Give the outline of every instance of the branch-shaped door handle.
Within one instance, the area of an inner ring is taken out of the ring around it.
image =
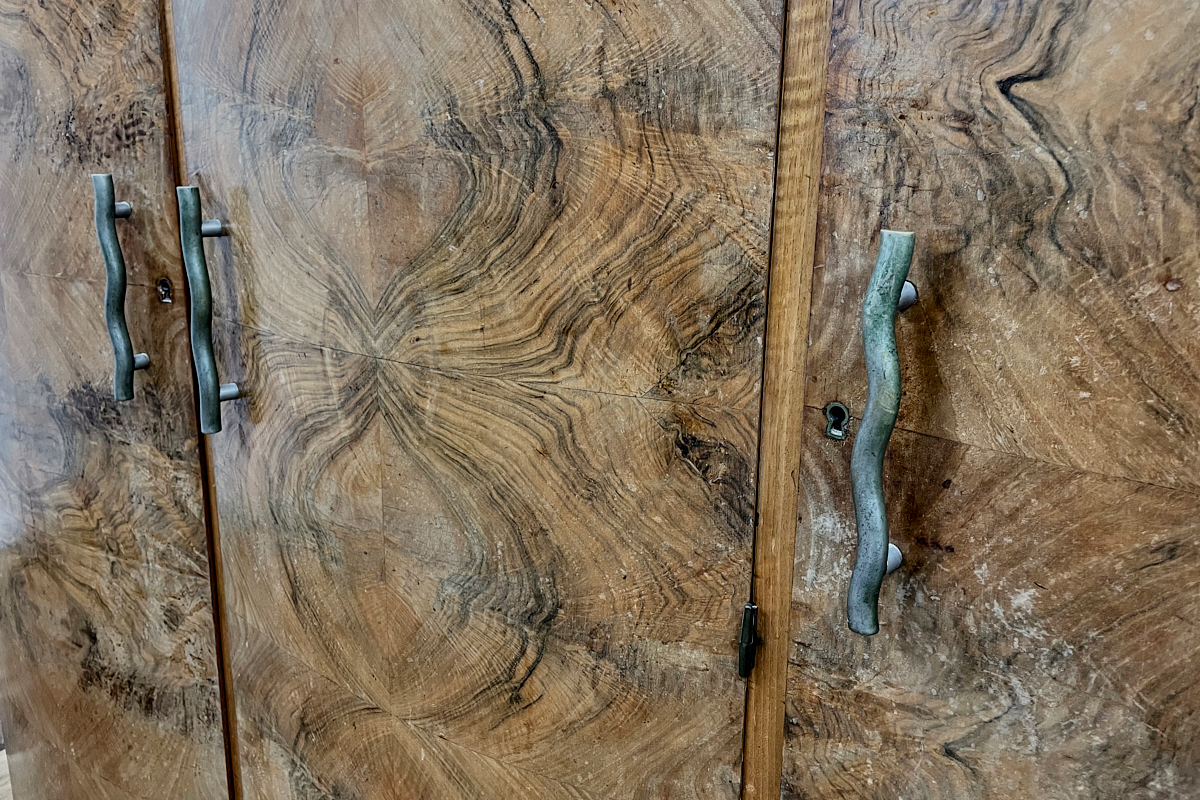
[[[857,551],[847,599],[848,626],[856,633],[870,636],[878,632],[878,599],[884,576],[900,565],[900,552],[890,543],[883,490],[883,459],[897,419],[901,394],[901,376],[894,329],[896,314],[916,302],[916,290],[906,279],[911,264],[915,237],[914,233],[885,230],[881,234],[881,246],[864,301],[862,316],[862,332],[868,379],[867,403],[853,446],[851,465],[851,483],[857,527]]]
[[[196,186],[177,187],[177,199],[179,208],[181,247],[189,290],[189,324],[194,367],[198,386],[200,429],[203,434],[212,434],[222,430],[220,403],[243,396],[240,387],[235,383],[220,384],[213,351],[212,328],[212,292],[202,240],[206,237],[227,235],[221,220],[202,220],[199,190]]]
[[[115,220],[129,218],[133,208],[128,202],[116,202],[112,174],[91,174],[94,196],[94,218],[96,233],[106,268],[105,319],[113,349],[114,361],[113,385],[115,400],[130,401],[134,395],[133,371],[147,368],[151,361],[146,353],[134,353],[126,322],[125,305],[127,284],[125,263],[116,229]]]

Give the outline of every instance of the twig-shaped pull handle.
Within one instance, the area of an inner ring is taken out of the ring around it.
[[[95,202],[94,215],[96,234],[105,263],[106,273],[105,318],[114,353],[114,369],[113,378],[114,396],[117,401],[128,401],[134,397],[133,374],[135,370],[146,369],[150,363],[147,353],[134,353],[125,316],[125,304],[127,284],[125,264],[114,220],[129,218],[133,211],[128,202],[116,202],[112,174],[91,174]]]
[[[203,245],[203,238],[226,235],[226,231],[220,220],[202,220],[199,190],[196,186],[177,187],[177,198],[179,207],[181,247],[189,290],[189,325],[194,367],[198,384],[200,429],[203,434],[212,434],[222,430],[220,403],[243,396],[237,383],[220,384],[213,351],[212,328],[212,293]]]
[[[899,565],[900,551],[890,544],[883,490],[883,459],[897,419],[901,394],[901,375],[894,328],[897,311],[916,303],[916,290],[906,280],[913,254],[915,237],[914,233],[883,230],[880,251],[871,277],[862,311],[862,332],[868,379],[867,403],[853,446],[851,465],[851,483],[857,527],[857,551],[847,599],[848,626],[856,633],[870,636],[878,632],[878,598],[884,576]]]

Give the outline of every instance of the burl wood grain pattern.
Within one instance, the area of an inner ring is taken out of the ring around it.
[[[1191,798],[1200,793],[1200,636],[1194,620],[1200,608],[1200,462],[1197,360],[1200,207],[1196,195],[1200,60],[1192,43],[1200,32],[1200,6],[1186,2],[835,3],[801,486],[784,775],[785,798]],[[906,561],[883,585],[881,634],[868,640],[847,631],[844,606],[856,532],[849,486],[850,443],[827,440],[819,407],[836,398],[860,415],[866,390],[858,317],[881,227],[914,230],[919,244],[912,276],[922,300],[897,322],[904,386],[899,428],[889,449],[885,488],[892,534]]]
[[[886,579],[880,601],[881,633],[869,638],[851,633],[845,625],[844,593],[853,561],[854,514],[849,492],[849,443],[825,439],[819,412],[806,417],[802,478],[804,516],[798,530],[783,797],[790,798],[1191,798],[1200,792],[1200,631],[1200,498],[1190,492],[1092,474],[909,432],[895,433],[884,468],[892,537],[905,554],[905,565]]]
[[[229,578],[233,666],[246,792],[252,798],[737,797],[745,687],[735,674],[740,611],[749,593],[767,241],[770,223],[781,19],[779,4],[736,3],[280,2],[268,4],[186,1],[173,4],[188,175],[233,236],[208,245],[218,305],[217,346],[223,379],[242,382],[250,397],[225,406],[225,431],[212,439],[220,523]]]
[[[226,798],[225,766],[184,305],[159,303],[153,282],[165,276],[180,286],[178,239],[171,227],[171,173],[167,149],[157,10],[152,3],[0,4],[0,275],[0,693],[0,707],[14,796],[26,800]],[[104,268],[94,233],[89,172],[113,172],[119,199],[133,202],[135,216],[117,224],[130,276],[126,308],[133,341],[151,356],[151,369],[137,374],[135,400],[118,405],[112,398],[112,353],[104,322]]]
[[[835,6],[810,371],[810,406],[840,398],[858,416],[866,396],[857,316],[882,227],[918,232],[912,279],[921,289],[921,304],[903,316],[897,329],[906,391],[898,423],[904,428],[1097,472],[1172,486],[1200,488],[1200,150],[1200,52],[1200,8],[1189,0],[1038,2],[840,2]]]

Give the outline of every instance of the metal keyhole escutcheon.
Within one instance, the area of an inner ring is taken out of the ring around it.
[[[850,416],[849,411],[845,405],[837,401],[833,401],[824,406],[824,412],[827,422],[825,434],[828,438],[841,441],[846,439]]]

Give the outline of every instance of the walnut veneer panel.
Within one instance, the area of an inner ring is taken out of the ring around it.
[[[182,292],[170,166],[157,4],[118,2],[0,4],[0,365],[0,707],[15,796],[25,800],[92,800],[99,797],[214,800],[228,796],[205,531],[184,303],[160,304],[153,283],[167,277]],[[130,275],[126,307],[133,345],[152,359],[149,370],[136,373],[134,400],[117,404],[112,397],[113,356],[104,321],[105,272],[93,226],[91,172],[113,172],[118,199],[133,203],[133,218],[116,223]]]
[[[1194,622],[1200,578],[1200,312],[1200,204],[1197,195],[1200,7],[1190,2],[863,2],[834,2],[811,334],[794,592],[783,795],[800,798],[1185,798],[1200,793],[1200,637]],[[844,608],[856,533],[849,479],[851,443],[825,439],[820,407],[839,399],[860,417],[867,389],[859,318],[882,227],[917,232],[913,272],[922,300],[897,322],[904,393],[886,468],[889,523],[906,561],[883,585],[881,634],[869,639],[848,632]]]
[[[1200,67],[1200,7],[1184,0],[1037,2],[839,2],[835,8],[829,80],[821,220],[813,312],[809,406],[842,399],[859,416],[866,397],[858,315],[882,227],[916,231],[918,246],[910,278],[920,287],[921,301],[897,326],[905,388],[900,427],[1057,463],[1172,486],[1200,487],[1200,159],[1200,115],[1196,114]]]
[[[110,1],[106,4],[28,4],[0,7],[0,286],[0,648],[5,738],[14,790],[21,800],[115,798],[212,799],[228,797],[205,534],[184,305],[158,303],[154,282],[166,276],[180,287],[179,242],[173,228],[172,186],[156,5]],[[104,322],[104,269],[92,219],[91,172],[113,172],[118,199],[132,201],[134,217],[117,223],[130,278],[126,307],[134,346],[150,355],[151,369],[137,374],[134,401],[117,404],[112,397],[113,356]]]
[[[885,579],[880,601],[881,632],[872,638],[852,634],[845,625],[845,591],[854,554],[854,515],[849,486],[850,443],[825,439],[823,416],[811,411],[806,422],[801,521],[797,536],[784,784],[787,798],[1186,798],[1200,792],[1200,628],[1200,498],[1192,493],[1091,474],[909,432],[895,433],[884,469],[892,539],[905,553],[902,568]]]
[[[229,576],[235,682],[246,788],[251,797],[736,797],[739,791],[744,685],[735,675],[740,612],[749,595],[767,239],[770,225],[781,25],[779,3],[604,4],[228,2],[174,3],[187,170],[214,215],[231,221],[232,237],[208,245],[220,320],[217,345],[224,379],[243,382],[251,396],[225,406],[226,431],[213,438],[219,517]]]

